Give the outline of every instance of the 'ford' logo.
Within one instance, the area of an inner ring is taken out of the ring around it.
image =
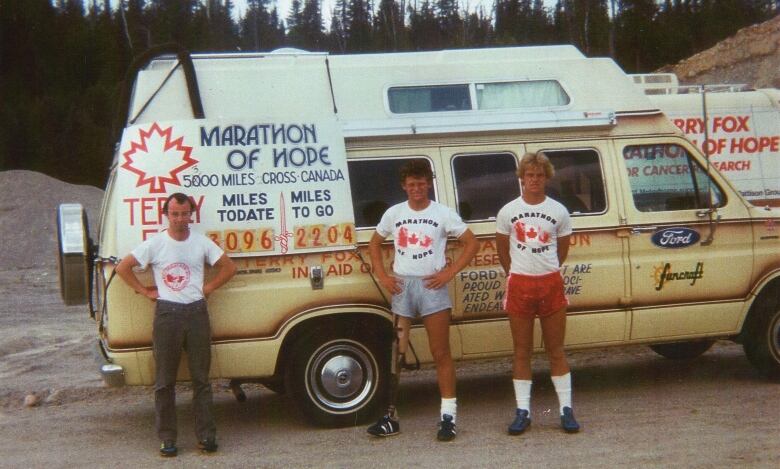
[[[700,238],[698,231],[683,227],[673,227],[659,230],[653,234],[651,240],[657,246],[664,248],[682,248],[690,246],[698,242]]]

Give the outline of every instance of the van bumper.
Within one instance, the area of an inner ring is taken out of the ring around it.
[[[120,365],[113,363],[108,356],[101,340],[98,340],[95,349],[95,358],[99,367],[99,372],[105,384],[110,387],[121,387],[125,385],[125,373],[123,367]]]

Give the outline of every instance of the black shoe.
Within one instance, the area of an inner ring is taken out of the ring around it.
[[[437,435],[437,439],[440,441],[450,441],[454,439],[456,435],[456,426],[451,415],[445,414],[442,416],[442,420],[439,424],[439,429]]]
[[[218,445],[215,438],[211,437],[213,438],[209,438],[202,440],[198,443],[198,449],[206,453],[213,453],[217,451]]]
[[[563,408],[563,413],[561,416],[561,425],[564,431],[568,433],[575,433],[580,430],[580,426],[575,419],[572,408],[567,406]]]
[[[372,435],[379,437],[393,436],[400,433],[400,425],[398,420],[393,419],[388,415],[384,415],[374,424],[368,427],[367,432]]]
[[[517,435],[521,434],[530,426],[531,422],[529,415],[529,411],[524,409],[516,409],[516,416],[514,420],[508,428],[508,433],[511,435]]]
[[[174,440],[164,440],[161,444],[159,452],[161,457],[173,457],[177,456],[177,448]]]

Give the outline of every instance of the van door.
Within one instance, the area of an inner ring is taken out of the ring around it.
[[[651,140],[617,142],[619,159],[625,167],[623,175],[627,228],[623,234],[629,242],[629,258],[631,274],[632,340],[675,339],[736,331],[743,303],[749,293],[753,262],[753,244],[751,227],[746,204],[733,193],[720,175],[708,176],[704,165],[693,156],[696,152],[688,142],[681,139],[655,139]],[[714,210],[711,223],[708,210],[711,205]]]
[[[519,196],[520,190],[516,174],[518,156],[524,153],[524,146],[515,142],[495,145],[475,145],[441,148],[442,165],[449,165],[449,171],[445,171],[450,179],[447,185],[453,205],[479,241],[480,249],[469,265],[457,274],[451,285],[453,308],[453,320],[459,328],[464,354],[480,355],[505,354],[513,350],[511,335],[507,319],[502,307],[505,284],[505,275],[499,262],[495,244],[495,217],[502,206]],[[540,347],[540,334],[535,334],[535,346]],[[460,254],[460,248],[451,253],[455,256]]]
[[[549,183],[550,195],[565,204],[573,214],[574,233],[571,238],[572,248],[563,273],[571,308],[572,326],[567,328],[567,344],[607,343],[624,340],[626,335],[626,310],[620,304],[628,289],[622,239],[617,237],[618,218],[617,194],[605,184],[610,169],[604,165],[604,143],[588,144],[536,144],[448,148],[442,150],[442,162],[449,161],[459,213],[480,238],[481,249],[470,265],[457,275],[455,283],[454,312],[460,327],[464,354],[488,355],[512,350],[511,333],[501,305],[506,281],[495,250],[495,215],[504,204],[521,195],[516,170],[520,157],[527,151],[545,150],[556,168],[556,175]],[[534,347],[541,348],[541,335],[537,321]]]
[[[548,182],[547,195],[565,205],[571,214],[573,231],[570,240],[571,245],[568,257],[562,268],[566,295],[569,302],[565,345],[605,344],[625,341],[627,337],[628,311],[624,303],[629,290],[626,256],[628,245],[619,235],[622,201],[619,195],[619,187],[612,183],[618,170],[612,160],[608,142],[600,140],[582,142],[527,144],[528,151],[535,152],[543,151],[555,168],[554,177]]]

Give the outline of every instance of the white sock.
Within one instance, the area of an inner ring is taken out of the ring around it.
[[[457,398],[443,398],[442,397],[440,411],[442,421],[445,414],[452,416],[453,423],[457,422],[456,421],[457,415]]]
[[[519,409],[523,409],[529,411],[530,415],[530,401],[532,382],[531,380],[526,380],[512,379],[515,392],[517,407]]]
[[[558,397],[560,409],[560,413],[562,416],[564,407],[572,407],[571,372],[561,376],[550,376],[554,385]]]

